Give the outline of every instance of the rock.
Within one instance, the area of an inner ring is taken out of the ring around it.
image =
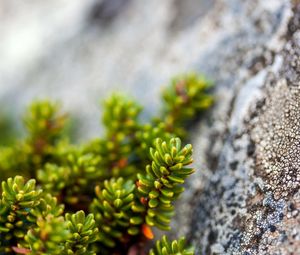
[[[214,81],[215,106],[191,131],[195,154],[195,166],[198,170],[189,182],[183,195],[177,205],[177,214],[173,224],[172,237],[186,235],[196,248],[196,254],[300,254],[300,191],[300,161],[299,157],[300,145],[300,61],[300,3],[296,0],[231,0],[197,1],[161,0],[143,1],[136,0],[66,1],[60,12],[54,11],[58,1],[36,2],[22,6],[11,0],[3,0],[0,5],[5,7],[6,12],[1,12],[0,31],[3,37],[0,46],[0,85],[1,101],[8,105],[14,102],[13,108],[20,112],[26,103],[33,98],[46,95],[66,102],[66,109],[79,114],[84,139],[99,135],[98,117],[100,113],[97,101],[115,90],[121,90],[131,95],[147,106],[145,115],[152,115],[159,110],[159,94],[162,86],[173,76],[190,70],[199,71]],[[48,9],[52,8],[47,18],[43,17]],[[11,33],[16,30],[23,33]]]
[[[187,234],[197,248],[197,254],[300,254],[299,237],[299,181],[300,177],[299,170],[300,95],[299,78],[299,33],[296,28],[299,22],[299,3],[282,3],[281,7],[268,9],[262,1],[256,1],[254,10],[251,2],[243,3],[239,12],[259,15],[257,20],[249,17],[245,20],[236,19],[241,26],[234,37],[228,39],[229,43],[222,48],[222,58],[218,57],[221,63],[232,63],[214,75],[218,76],[218,86],[216,90],[217,102],[211,114],[212,119],[200,125],[194,136],[199,154],[195,157],[203,159],[197,162],[197,168],[208,171],[204,174],[199,172],[198,177],[203,179],[202,185],[192,184],[200,181],[192,181],[187,188],[189,192],[178,204],[179,212],[174,226],[176,230],[184,221],[185,227],[181,229],[181,234]],[[261,29],[260,34],[250,33],[257,29]],[[227,68],[236,70],[231,72]],[[223,91],[226,86],[227,92]]]

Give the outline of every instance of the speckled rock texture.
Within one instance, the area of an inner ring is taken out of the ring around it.
[[[186,235],[196,248],[196,254],[270,254],[275,255],[300,254],[300,84],[300,2],[296,0],[162,0],[142,1],[138,0],[74,1],[35,1],[22,5],[16,0],[3,0],[0,4],[0,32],[3,37],[0,41],[0,97],[2,102],[20,113],[25,104],[33,98],[49,96],[63,100],[67,109],[78,115],[84,139],[99,135],[98,117],[100,113],[97,102],[116,89],[132,95],[147,107],[145,115],[153,115],[159,108],[159,95],[161,88],[173,75],[192,70],[201,72],[214,81],[215,106],[191,128],[191,141],[194,147],[196,173],[187,184],[185,193],[177,204],[177,213],[170,236]]]
[[[193,139],[197,146],[197,168],[208,172],[199,174],[199,178],[192,180],[188,187],[189,191],[178,205],[182,213],[177,216],[179,220],[174,224],[175,229],[185,221],[185,228],[180,228],[182,234],[187,234],[197,248],[197,254],[300,254],[300,217],[299,213],[300,197],[299,187],[300,181],[300,160],[299,156],[300,144],[300,104],[299,67],[300,40],[299,25],[300,5],[296,2],[274,3],[271,9],[266,8],[266,2],[252,1],[244,4],[240,12],[257,16],[246,19],[244,13],[235,21],[241,25],[234,37],[226,39],[230,44],[221,46],[222,51],[218,52],[220,61],[224,66],[219,72],[218,86],[215,90],[217,101],[208,121],[201,124]]]

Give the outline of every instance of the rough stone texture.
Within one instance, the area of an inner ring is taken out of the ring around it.
[[[300,254],[300,161],[299,157],[300,145],[300,2],[295,0],[229,0],[201,1],[191,0],[141,1],[137,0],[77,1],[66,1],[63,11],[56,13],[52,10],[45,20],[42,6],[54,8],[58,1],[45,2],[32,1],[33,6],[20,7],[16,1],[5,0],[0,3],[8,10],[17,5],[18,20],[2,11],[1,16],[0,31],[4,38],[0,43],[0,97],[3,102],[14,101],[14,107],[19,111],[31,98],[46,95],[65,100],[68,109],[80,114],[86,139],[98,133],[97,100],[117,89],[130,93],[142,103],[147,104],[146,115],[155,113],[159,107],[158,95],[162,84],[166,83],[171,76],[189,70],[201,71],[216,83],[214,91],[216,102],[213,108],[191,131],[195,152],[195,166],[198,170],[187,186],[187,190],[177,205],[178,212],[174,221],[172,236],[186,235],[196,247],[196,254]],[[25,30],[20,34],[10,34],[14,29],[20,30],[21,23]],[[25,40],[24,46],[17,47],[18,40]],[[33,26],[40,17],[40,24]],[[27,12],[30,7],[34,14]]]
[[[180,202],[178,206],[186,214],[178,216],[179,219],[185,218],[186,226],[181,233],[187,234],[197,247],[197,254],[300,254],[299,217],[299,140],[300,124],[299,105],[300,101],[299,72],[299,33],[296,28],[299,21],[299,5],[295,2],[290,5],[286,3],[277,9],[265,10],[258,15],[258,20],[249,19],[247,23],[243,22],[238,36],[231,38],[230,45],[223,50],[231,52],[223,55],[222,63],[226,63],[233,58],[231,68],[238,70],[232,77],[233,83],[231,88],[235,90],[230,103],[224,103],[218,87],[215,93],[221,97],[214,109],[209,124],[221,122],[220,129],[216,129],[214,124],[210,130],[206,124],[200,125],[200,132],[195,134],[195,138],[199,147],[199,158],[203,158],[198,167],[211,170],[205,176],[201,188],[192,182],[189,187],[190,193],[185,197],[189,200]],[[226,50],[236,43],[240,46],[241,52]],[[261,32],[255,36],[248,32],[258,28]],[[244,11],[251,10],[251,4],[244,4]],[[222,75],[218,84],[224,83]],[[222,113],[224,118],[219,118]]]

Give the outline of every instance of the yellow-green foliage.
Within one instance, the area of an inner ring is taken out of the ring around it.
[[[170,242],[166,236],[165,235],[161,238],[162,239],[157,241],[155,246],[154,248],[150,250],[149,255],[169,255],[173,254],[188,255],[193,255],[194,253],[194,251],[192,247],[186,247],[185,240],[184,238],[179,239],[178,241],[176,240]]]
[[[193,173],[194,169],[188,166],[192,163],[192,148],[190,144],[182,145],[181,139],[185,138],[187,125],[212,104],[212,98],[206,91],[209,85],[206,80],[195,75],[188,75],[174,79],[163,95],[163,109],[161,114],[146,123],[140,121],[139,115],[143,107],[121,95],[114,95],[105,101],[102,121],[105,128],[104,137],[94,139],[82,145],[70,144],[65,127],[68,120],[66,113],[61,113],[58,104],[47,101],[37,101],[30,106],[24,116],[24,122],[28,135],[22,140],[0,150],[0,178],[2,182],[0,202],[0,254],[76,255],[117,254],[144,254],[147,241],[154,237],[152,228],[156,227],[162,230],[169,230],[171,218],[174,214],[174,202],[184,190],[183,185],[187,177]],[[164,236],[149,253],[153,254],[193,254],[192,249],[186,248],[183,240],[169,242]]]

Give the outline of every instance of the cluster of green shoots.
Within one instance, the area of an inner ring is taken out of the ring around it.
[[[146,248],[154,237],[153,228],[155,227],[164,231],[170,230],[171,219],[174,214],[174,202],[184,190],[183,186],[185,179],[193,173],[194,169],[189,166],[192,162],[192,148],[191,144],[183,145],[181,141],[186,139],[187,125],[212,104],[212,98],[207,91],[210,85],[204,78],[193,74],[175,78],[163,93],[163,108],[160,115],[146,123],[140,121],[141,105],[120,95],[112,95],[104,104],[103,117],[102,121],[106,131],[102,138],[92,140],[80,145],[70,143],[65,127],[69,117],[61,112],[58,104],[47,101],[39,101],[31,104],[24,116],[24,124],[27,130],[26,138],[0,150],[0,178],[2,182],[0,201],[0,254],[64,255],[123,254],[147,254],[154,255],[181,254],[185,255],[194,254],[193,249],[187,246],[184,239],[169,241],[166,236],[156,242],[149,252]]]

